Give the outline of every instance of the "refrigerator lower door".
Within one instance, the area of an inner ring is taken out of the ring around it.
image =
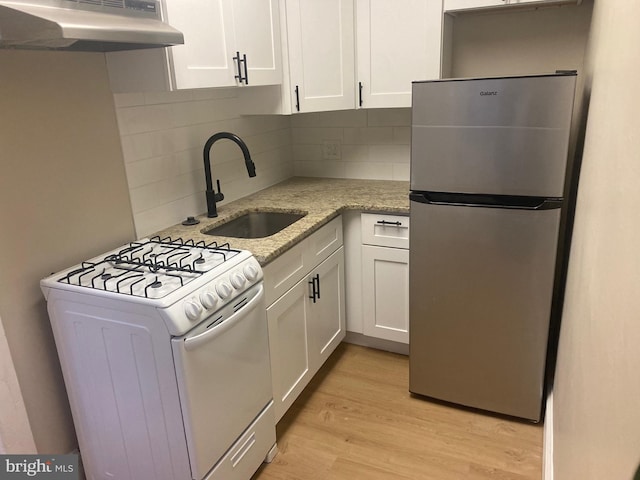
[[[432,204],[411,201],[410,263],[410,392],[450,402],[536,421],[540,420],[549,323],[553,290],[557,243],[561,208],[537,210]]]

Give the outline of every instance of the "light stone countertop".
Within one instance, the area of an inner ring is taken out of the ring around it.
[[[218,206],[218,218],[207,218],[206,214],[195,217],[201,222],[193,226],[176,225],[155,233],[155,235],[209,242],[215,241],[219,244],[228,242],[232,248],[250,250],[262,266],[268,263],[346,210],[353,210],[382,213],[409,214],[409,181],[361,180],[295,177],[285,181],[227,204]],[[202,232],[252,211],[262,211],[307,212],[306,216],[272,236],[254,239],[245,239],[207,235]]]

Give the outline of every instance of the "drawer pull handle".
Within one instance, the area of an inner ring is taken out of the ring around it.
[[[380,220],[376,223],[383,225],[389,225],[402,226],[402,223],[399,221],[394,222],[390,222],[385,220]]]

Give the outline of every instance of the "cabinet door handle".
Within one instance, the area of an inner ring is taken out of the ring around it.
[[[235,57],[234,55],[233,60],[237,62],[238,75],[235,75],[234,78],[238,80],[241,83],[246,82],[246,77],[243,77],[242,72],[242,64],[244,60],[245,66],[245,73],[246,71],[246,55],[243,56],[243,59],[241,59],[239,50],[238,52],[237,50]]]
[[[362,82],[359,82],[359,106],[362,107],[363,105],[363,98],[362,96],[363,86]]]
[[[241,82],[242,82],[242,76],[240,62],[240,53],[236,51],[236,56],[233,57],[234,63],[236,63],[238,74],[233,77]]]
[[[297,84],[295,87],[296,105],[296,109],[299,113],[300,109],[299,92],[299,87]]]
[[[243,54],[244,72],[244,79],[245,85],[248,85],[248,67],[247,63],[246,54]]]
[[[317,274],[311,278],[308,282],[311,287],[311,294],[308,298],[312,299],[313,303],[316,303],[317,300],[320,299],[320,283],[319,274]]]
[[[399,221],[393,222],[391,222],[384,220],[380,220],[376,223],[383,225],[391,225],[400,226],[403,224]]]

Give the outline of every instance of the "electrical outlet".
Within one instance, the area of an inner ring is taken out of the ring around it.
[[[341,158],[341,144],[339,140],[323,140],[323,159],[336,160]]]

